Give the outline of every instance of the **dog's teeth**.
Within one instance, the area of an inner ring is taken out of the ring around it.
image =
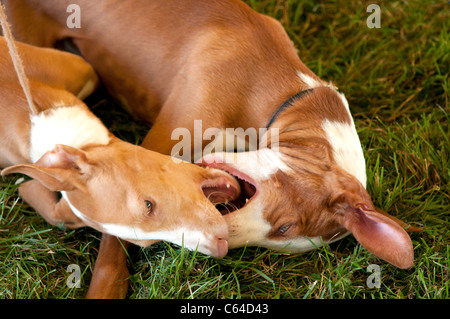
[[[230,184],[226,184],[226,187],[229,188],[230,188]]]
[[[247,197],[245,201],[247,203],[249,199]]]

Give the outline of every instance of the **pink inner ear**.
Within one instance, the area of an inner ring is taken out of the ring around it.
[[[78,155],[70,154],[66,152],[62,149],[57,147],[53,150],[45,153],[35,164],[43,167],[54,168],[62,168],[66,169],[69,168],[76,167],[75,161],[80,157]]]
[[[360,208],[356,208],[349,212],[348,211],[344,214],[342,222],[343,226],[350,230],[358,241],[368,250],[375,255],[400,268],[405,269],[409,268],[413,266],[413,248],[411,240],[407,233],[397,223],[385,216],[374,211],[365,211]]]

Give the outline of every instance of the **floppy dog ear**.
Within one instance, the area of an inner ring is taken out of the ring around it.
[[[365,196],[358,198],[357,195],[346,192],[338,197],[333,203],[334,211],[339,223],[351,232],[361,245],[375,255],[399,268],[407,269],[412,267],[414,258],[412,242],[410,238],[403,228],[406,224],[382,211],[374,207],[370,201],[365,201]]]
[[[50,190],[55,191],[69,191],[75,189],[81,173],[81,169],[87,162],[86,156],[84,152],[78,149],[63,145],[57,145],[53,150],[47,152],[34,164],[20,164],[8,167],[1,171],[2,176],[14,173],[21,173],[39,181],[43,185]]]
[[[418,232],[423,230],[423,227],[420,227],[412,226],[389,214],[382,210],[376,207],[374,207],[376,211],[380,214],[385,216],[396,222],[399,225],[407,232]]]

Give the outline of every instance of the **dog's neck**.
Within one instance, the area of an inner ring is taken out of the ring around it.
[[[325,162],[329,161],[343,169],[354,176],[366,187],[366,172],[364,156],[359,138],[345,96],[330,85],[324,87],[317,83],[306,81],[305,83],[309,88],[301,91],[290,98],[280,106],[269,121],[268,129],[275,123],[280,132],[279,141],[281,146],[283,143],[298,144],[305,148],[303,155],[312,150],[315,158]]]
[[[30,116],[31,121],[30,140],[30,158],[33,163],[43,156],[48,151],[52,150],[56,144],[62,144],[78,148],[82,148],[89,144],[106,145],[110,142],[110,134],[101,121],[90,113],[84,105],[75,105],[71,106],[61,106],[49,109],[39,113],[40,114]]]

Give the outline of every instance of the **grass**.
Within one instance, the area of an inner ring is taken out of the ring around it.
[[[339,0],[320,2],[314,1],[250,0],[250,4],[258,11],[273,16],[282,22],[307,66],[324,79],[331,80],[345,93],[351,107],[367,160],[368,190],[377,206],[414,225],[425,225],[425,231],[411,234],[415,253],[415,266],[408,270],[400,270],[382,261],[366,251],[350,236],[340,241],[303,255],[287,255],[255,247],[232,250],[224,259],[215,259],[165,243],[159,243],[147,249],[135,248],[129,263],[131,271],[129,298],[329,298],[449,298],[450,235],[449,230],[449,188],[450,176],[449,153],[449,63],[448,4],[444,1],[385,1],[381,3],[381,28],[369,29],[366,25],[367,14],[363,3]],[[82,298],[86,293],[98,249],[100,233],[89,229],[65,231],[49,225],[17,197],[15,177],[9,177],[0,182],[0,298]],[[116,135],[136,144],[141,141],[147,129],[134,123],[117,107],[112,113],[109,106],[102,102],[93,109]],[[66,269],[71,264],[79,265],[82,275],[81,289],[68,288],[66,281],[69,275]],[[371,274],[366,269],[371,263],[381,266],[381,288],[368,288],[367,280]]]

